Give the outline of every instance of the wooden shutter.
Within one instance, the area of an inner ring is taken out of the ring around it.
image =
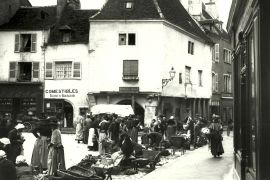
[[[215,61],[217,61],[218,63],[219,59],[219,44],[215,44]]]
[[[36,52],[36,46],[37,42],[36,44],[37,38],[37,34],[31,34],[31,52]]]
[[[53,63],[51,62],[46,62],[46,66],[45,77],[47,79],[53,79]]]
[[[73,78],[81,78],[81,66],[80,62],[74,62],[73,65]]]
[[[15,62],[10,62],[9,67],[9,76],[10,80],[15,80],[16,76],[16,67],[17,63]]]
[[[20,52],[20,34],[15,34],[15,46],[14,51],[16,52]]]
[[[216,90],[215,88],[216,92],[218,92],[218,85],[219,83],[218,78],[218,74],[214,75],[216,76],[216,88],[215,86]]]
[[[33,67],[32,65],[33,72],[32,70],[33,74],[32,75],[33,79],[38,79],[39,77],[39,70],[40,66],[39,68],[39,62],[33,62]]]
[[[124,60],[123,63],[123,75],[126,76],[138,76],[138,60]]]

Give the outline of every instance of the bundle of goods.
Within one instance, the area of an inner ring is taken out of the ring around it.
[[[97,164],[95,163],[97,162],[99,158],[91,155],[87,155],[84,159],[82,159],[80,163],[77,164],[77,166],[87,169],[89,169],[93,164]]]

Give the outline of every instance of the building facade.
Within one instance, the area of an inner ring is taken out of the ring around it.
[[[211,55],[211,41],[189,15],[178,0],[175,0],[168,4],[158,0],[152,1],[109,1],[104,6],[98,14],[90,18],[90,38],[89,43],[90,59],[92,66],[91,70],[92,84],[89,96],[93,100],[93,104],[131,104],[135,110],[135,113],[143,119],[145,124],[149,124],[156,115],[163,114],[167,117],[174,115],[177,120],[183,120],[187,113],[198,114],[204,116],[208,116],[208,105],[211,94],[211,82],[207,80],[211,78],[211,68],[212,64]],[[173,75],[171,79],[170,73]]]
[[[21,7],[11,19],[8,23],[4,24],[0,27],[0,65],[1,69],[0,78],[0,92],[1,106],[0,110],[2,114],[10,113],[14,119],[20,114],[26,114],[31,111],[35,115],[40,115],[41,112],[56,116],[63,122],[63,126],[73,127],[73,120],[80,112],[83,113],[88,109],[87,95],[90,84],[88,80],[89,74],[88,68],[89,64],[88,42],[89,38],[89,17],[96,13],[98,10],[80,10],[80,4],[76,1],[57,0],[57,6],[39,7]]]
[[[212,0],[208,2],[204,3],[201,1],[183,0],[181,1],[189,12],[200,24],[204,29],[209,38],[215,43],[212,49],[212,95],[210,105],[210,113],[211,115],[215,114],[220,116],[222,121],[225,126],[228,122],[232,118],[233,114],[233,97],[232,92],[233,88],[232,75],[232,61],[231,63],[232,46],[229,37],[227,33],[222,27],[222,22],[218,20],[218,16],[216,4],[216,1]]]
[[[269,140],[270,134],[269,130],[270,126],[269,119],[270,115],[269,110],[270,105],[269,96],[269,76],[270,78],[269,69],[270,65],[269,60],[269,26],[267,19],[269,12],[269,7],[266,1],[248,0],[244,1],[234,0],[232,2],[227,28],[231,36],[232,42],[234,49],[233,57],[234,73],[233,75],[234,79],[234,148],[235,174],[237,179],[246,180],[253,180],[257,179],[262,180],[266,180],[270,178],[270,174],[269,170],[270,164],[270,159],[269,155],[270,147]]]
[[[26,114],[31,111],[34,114],[40,114],[43,110],[43,102],[44,78],[43,74],[44,54],[42,48],[48,37],[49,28],[52,24],[55,14],[55,7],[41,7],[37,8],[31,7],[23,7],[18,10],[8,23],[4,24],[0,27],[0,63],[1,73],[0,71],[1,106],[0,110],[2,114],[6,113],[10,113],[14,119],[19,114]],[[47,13],[47,17],[43,18],[43,13]],[[34,14],[36,18],[32,18]]]

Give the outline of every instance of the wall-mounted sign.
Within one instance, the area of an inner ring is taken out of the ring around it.
[[[48,96],[51,98],[60,98],[71,97],[75,97],[76,93],[77,95],[79,91],[77,90],[79,89],[49,89],[45,90],[45,93],[50,95]]]
[[[119,87],[119,92],[122,93],[139,93],[139,87]]]

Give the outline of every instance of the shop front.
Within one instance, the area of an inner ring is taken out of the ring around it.
[[[43,109],[43,87],[42,83],[1,83],[0,86],[1,91],[0,92],[0,114],[3,115],[9,113],[13,119],[17,118],[19,114],[23,115],[32,114],[38,116],[39,116]]]

